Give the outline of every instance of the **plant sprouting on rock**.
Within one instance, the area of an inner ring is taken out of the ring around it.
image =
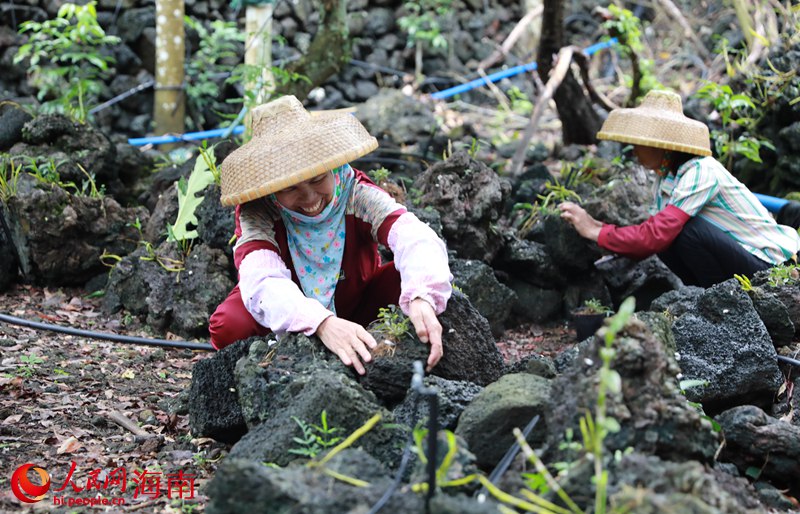
[[[395,342],[400,341],[401,339],[410,335],[410,319],[404,315],[400,309],[395,305],[390,305],[387,307],[379,309],[377,320],[370,328]]]
[[[190,253],[192,241],[199,236],[196,229],[198,222],[196,215],[196,211],[204,199],[203,192],[211,184],[220,184],[220,174],[217,167],[213,147],[209,148],[204,146],[199,149],[199,155],[196,160],[194,168],[187,181],[183,176],[178,180],[177,187],[179,208],[175,223],[167,227],[168,240],[177,243],[185,256]]]
[[[343,438],[333,435],[341,430],[336,427],[329,426],[327,418],[327,411],[323,410],[320,416],[320,424],[318,425],[305,422],[292,415],[292,419],[299,427],[302,434],[300,437],[293,437],[293,441],[299,446],[288,450],[289,453],[306,457],[312,459],[324,451],[338,444]]]
[[[21,23],[19,33],[29,33],[29,40],[20,47],[14,58],[15,64],[29,58],[29,80],[38,90],[38,100],[47,100],[42,106],[43,112],[62,112],[81,122],[87,121],[91,104],[96,102],[102,90],[102,78],[114,61],[112,56],[101,53],[103,46],[119,44],[120,38],[106,34],[97,21],[96,2],[92,1],[83,6],[67,2],[61,6],[55,19],[43,22],[29,21]]]
[[[789,284],[796,283],[800,278],[800,268],[795,264],[791,264],[787,265],[780,265],[770,268],[769,273],[769,284],[773,287],[777,287]]]
[[[21,172],[22,164],[16,164],[13,158],[7,154],[0,154],[0,203],[6,204],[12,197],[16,196],[18,184],[18,180]]]

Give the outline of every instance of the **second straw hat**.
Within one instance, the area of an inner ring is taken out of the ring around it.
[[[311,115],[295,96],[284,96],[255,108],[252,112],[253,135],[250,141],[230,154],[221,164],[221,204],[228,206],[236,205],[257,199],[307,180],[365,155],[378,147],[377,141],[353,115],[334,112]]]
[[[596,136],[601,139],[678,151],[701,156],[711,155],[708,127],[703,123],[686,117],[683,113],[681,97],[672,91],[655,90],[647,93],[639,107],[616,109],[611,112]]]

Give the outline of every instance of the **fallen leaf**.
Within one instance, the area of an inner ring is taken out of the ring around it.
[[[70,436],[60,445],[56,452],[56,453],[60,455],[66,453],[73,453],[80,449],[82,445],[75,436]]]
[[[4,425],[9,425],[13,423],[16,423],[20,421],[24,414],[16,414],[14,415],[9,416],[1,423]]]
[[[121,375],[122,378],[130,379],[134,379],[135,378],[135,374],[133,370],[129,368],[130,369],[125,370]]]

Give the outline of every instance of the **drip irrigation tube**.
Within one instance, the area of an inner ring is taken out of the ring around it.
[[[391,486],[387,489],[378,501],[373,506],[367,514],[375,514],[383,508],[391,497],[394,492],[398,489],[410,459],[411,449],[414,444],[413,430],[410,430],[408,436],[407,443],[401,458],[401,462]],[[421,396],[432,396],[437,399],[438,406],[438,394],[435,389],[423,387],[423,365],[421,361],[414,361],[413,366],[414,372],[411,382],[411,389],[415,394],[414,405],[410,427],[416,427],[418,416],[418,408]],[[434,433],[438,432],[438,409],[429,413],[429,427],[435,427]],[[429,467],[432,461],[436,461],[435,455],[429,449],[428,454]],[[435,463],[434,468],[433,483],[429,483],[429,496],[431,491],[435,486]]]
[[[175,341],[122,335],[110,333],[96,332],[69,327],[65,327],[53,324],[32,321],[0,313],[0,322],[3,322],[35,329],[62,333],[77,336],[123,343],[150,346],[196,350],[207,351],[215,351],[213,347],[207,343],[197,343],[185,341]]]
[[[488,479],[491,484],[496,484],[499,479],[507,470],[520,450],[520,446],[519,442],[515,441],[489,475]],[[537,413],[524,428],[522,433],[526,440],[530,433],[538,422],[540,417]],[[488,491],[485,485],[479,491],[474,494],[480,503],[485,501]]]

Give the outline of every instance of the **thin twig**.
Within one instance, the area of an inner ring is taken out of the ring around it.
[[[479,63],[478,68],[480,70],[492,67],[498,62],[506,57],[511,49],[524,32],[527,27],[534,19],[542,14],[544,8],[543,5],[539,5],[527,13],[515,26],[498,49],[491,55]]]
[[[117,424],[126,429],[132,433],[137,436],[150,436],[150,434],[138,426],[138,425],[128,418],[121,412],[116,410],[108,413],[106,416]]]
[[[485,79],[485,84],[501,106],[507,112],[511,112],[511,108],[508,99],[504,93],[490,80],[488,78],[485,72],[481,67],[477,71],[481,77]]]
[[[556,90],[561,84],[570,68],[572,57],[576,47],[572,46],[562,47],[558,54],[556,66],[552,69],[552,73],[538,99],[530,119],[529,123],[520,139],[518,147],[512,159],[511,166],[511,176],[518,175],[523,166],[526,151],[535,131],[545,106],[552,98]]]
[[[592,101],[602,106],[608,112],[619,107],[598,91],[593,85],[590,79],[588,66],[589,60],[587,55],[582,51],[573,53],[573,59],[579,67],[582,81]]]
[[[674,19],[679,24],[683,30],[683,35],[694,43],[699,54],[706,58],[709,56],[709,52],[697,35],[697,34],[683,15],[678,7],[670,0],[658,0],[658,1],[670,17]]]

